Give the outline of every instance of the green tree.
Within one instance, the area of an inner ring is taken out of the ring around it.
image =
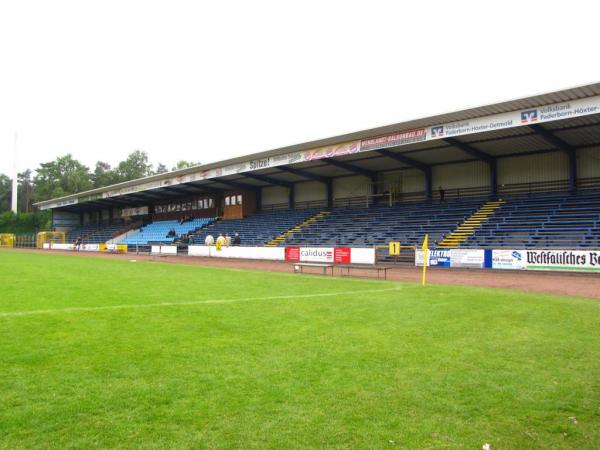
[[[119,175],[116,170],[112,169],[110,165],[106,162],[98,161],[96,163],[94,171],[91,176],[92,182],[94,188],[98,188],[108,186],[117,183],[121,181]]]
[[[41,164],[34,179],[33,199],[35,202],[42,201],[92,189],[92,184],[89,170],[85,165],[74,159],[70,153],[51,162]]]
[[[160,174],[168,172],[168,169],[164,164],[160,163],[158,165],[155,173],[158,174]]]
[[[3,174],[0,174],[0,213],[2,212],[9,211],[11,206],[11,202],[12,186],[11,179],[7,176]]]
[[[149,162],[147,152],[136,150],[129,154],[126,160],[120,162],[116,170],[119,177],[119,181],[127,181],[152,175],[152,166]]]
[[[24,213],[28,213],[32,211],[33,186],[32,179],[32,172],[29,168],[23,172],[18,174],[18,201],[19,211]]]
[[[171,169],[173,171],[187,168],[192,167],[199,164],[199,163],[192,162],[190,161],[181,160],[177,162],[176,166]]]

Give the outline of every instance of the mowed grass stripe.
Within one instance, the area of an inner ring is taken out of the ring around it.
[[[0,313],[0,318],[5,317],[13,317],[46,314],[53,314],[79,312],[90,312],[106,310],[123,309],[150,308],[172,307],[193,306],[258,301],[281,300],[294,300],[357,295],[376,294],[380,293],[401,290],[400,286],[386,289],[377,289],[309,294],[301,294],[274,296],[237,298],[225,299],[216,299],[193,301],[166,302],[146,304],[127,304],[103,306],[79,307],[64,308],[37,310],[19,311]]]
[[[480,448],[487,441],[495,448],[599,448],[600,438],[600,302],[489,289],[402,284],[398,291],[392,283],[266,273],[62,256],[0,252],[0,309],[6,312],[39,309],[90,307],[211,299],[332,294],[299,301],[268,300],[215,304],[208,308],[187,307],[108,309],[97,315],[84,311],[0,319],[0,448]]]

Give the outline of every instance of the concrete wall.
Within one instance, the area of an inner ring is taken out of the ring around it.
[[[370,185],[371,181],[368,177],[362,176],[351,176],[338,178],[333,180],[333,198],[336,199],[344,198],[363,197],[367,195],[370,191]]]
[[[591,178],[600,177],[600,147],[596,147],[577,151],[577,162],[578,178]]]
[[[498,159],[498,184],[512,184],[542,182],[562,180],[568,179],[568,156],[563,152],[554,152],[541,154]]]
[[[262,188],[261,197],[262,205],[267,206],[275,204],[288,203],[288,189],[285,187],[277,186],[268,187]]]
[[[489,186],[490,175],[488,165],[483,161],[470,162],[448,165],[434,166],[432,169],[432,186],[435,191],[440,185],[445,189],[456,189]]]
[[[295,184],[295,202],[299,202],[326,201],[326,184],[316,181],[311,181],[309,182],[303,182]]]

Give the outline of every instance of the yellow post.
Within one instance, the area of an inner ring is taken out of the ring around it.
[[[426,234],[423,243],[422,247],[423,253],[423,262],[422,281],[422,286],[426,286],[426,270],[428,263],[428,234]]]

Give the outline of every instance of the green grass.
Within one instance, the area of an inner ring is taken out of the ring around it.
[[[480,449],[486,441],[495,449],[570,448],[600,448],[600,303],[589,300],[466,287],[428,286],[409,284],[219,269],[158,263],[0,251],[0,448],[273,448],[452,448]]]

